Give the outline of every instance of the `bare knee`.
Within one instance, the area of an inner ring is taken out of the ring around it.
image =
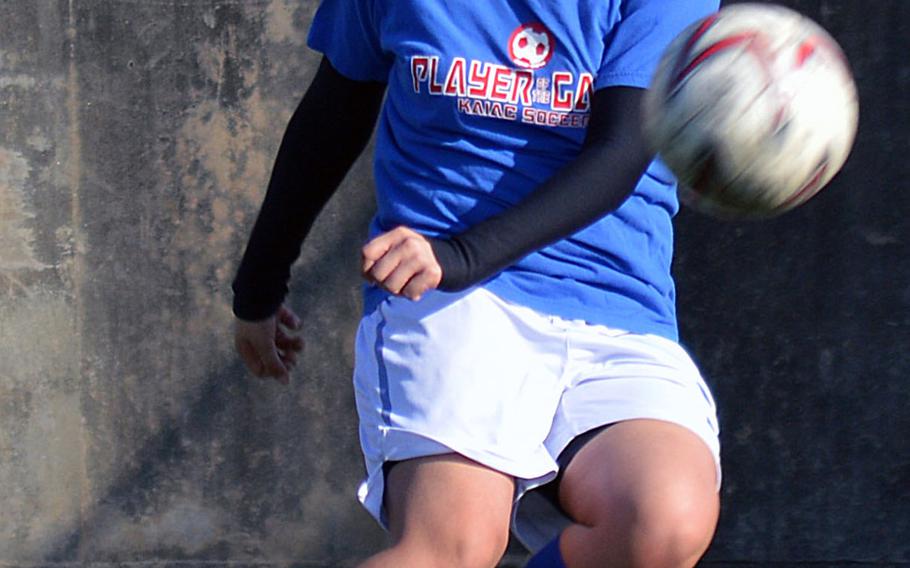
[[[637,505],[632,515],[628,537],[631,566],[677,568],[694,566],[710,544],[716,525],[719,505],[716,494],[708,498],[695,496],[683,489],[674,492],[669,491],[656,498]]]
[[[568,565],[574,568],[645,566],[649,568],[677,568],[693,566],[708,547],[716,525],[719,503],[716,487],[716,466],[708,447],[694,434],[679,425],[651,420],[622,422],[601,433],[580,451],[566,470],[560,489],[560,502],[578,524],[571,527],[563,534],[562,546]]]
[[[666,487],[644,498],[615,499],[596,516],[594,524],[590,526],[576,525],[569,528],[563,536],[564,548],[568,548],[567,554],[577,562],[569,562],[569,566],[613,566],[659,568],[680,568],[694,566],[710,544],[716,526],[719,504],[717,494],[700,494],[680,483],[677,487]]]
[[[479,520],[469,526],[455,527],[445,535],[437,534],[435,539],[427,539],[423,535],[412,537],[406,533],[392,548],[391,552],[399,554],[417,566],[429,568],[492,568],[496,566],[506,550],[508,542],[508,524],[498,526],[494,523]]]
[[[467,535],[462,536],[451,551],[447,565],[453,567],[492,568],[497,565],[505,552],[508,542],[508,525],[498,527],[489,527],[489,530],[479,530],[472,528]]]

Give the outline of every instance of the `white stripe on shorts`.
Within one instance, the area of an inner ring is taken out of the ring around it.
[[[356,339],[354,384],[367,477],[357,492],[362,504],[385,527],[383,504],[383,463],[454,452],[517,478],[516,505],[513,510],[513,530],[532,551],[547,543],[566,522],[555,509],[522,497],[528,490],[551,480],[557,473],[556,457],[575,436],[597,426],[635,418],[661,419],[682,425],[697,434],[710,448],[720,473],[718,430],[715,407],[710,392],[688,354],[676,342],[653,335],[641,335],[540,314],[527,308],[510,304],[480,287],[459,293],[430,292],[417,302],[392,296],[362,320]]]

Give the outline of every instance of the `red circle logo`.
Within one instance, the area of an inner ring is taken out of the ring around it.
[[[550,60],[555,49],[555,39],[548,29],[540,23],[531,24],[523,24],[514,30],[509,39],[508,45],[509,49],[509,55],[515,65],[522,68],[531,69],[543,68]]]

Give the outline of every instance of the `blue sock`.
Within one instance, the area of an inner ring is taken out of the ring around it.
[[[525,568],[567,568],[562,557],[559,547],[559,538],[557,537],[536,553],[525,566]]]

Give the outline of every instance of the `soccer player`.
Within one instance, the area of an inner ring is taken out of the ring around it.
[[[237,349],[253,374],[287,383],[302,343],[287,331],[302,322],[284,303],[291,266],[316,215],[365,146],[378,119],[375,164],[378,209],[362,254],[366,304],[356,340],[354,383],[367,476],[358,493],[362,504],[391,534],[391,547],[364,561],[362,567],[494,567],[505,550],[509,528],[534,552],[531,567],[692,566],[707,548],[716,525],[720,476],[718,435],[714,403],[695,365],[678,343],[671,274],[672,218],[678,208],[673,177],[648,151],[640,130],[640,103],[663,49],[685,26],[717,9],[717,0],[493,0],[323,0],[312,24],[308,44],[325,55],[314,79],[286,129],[264,202],[234,282]]]

